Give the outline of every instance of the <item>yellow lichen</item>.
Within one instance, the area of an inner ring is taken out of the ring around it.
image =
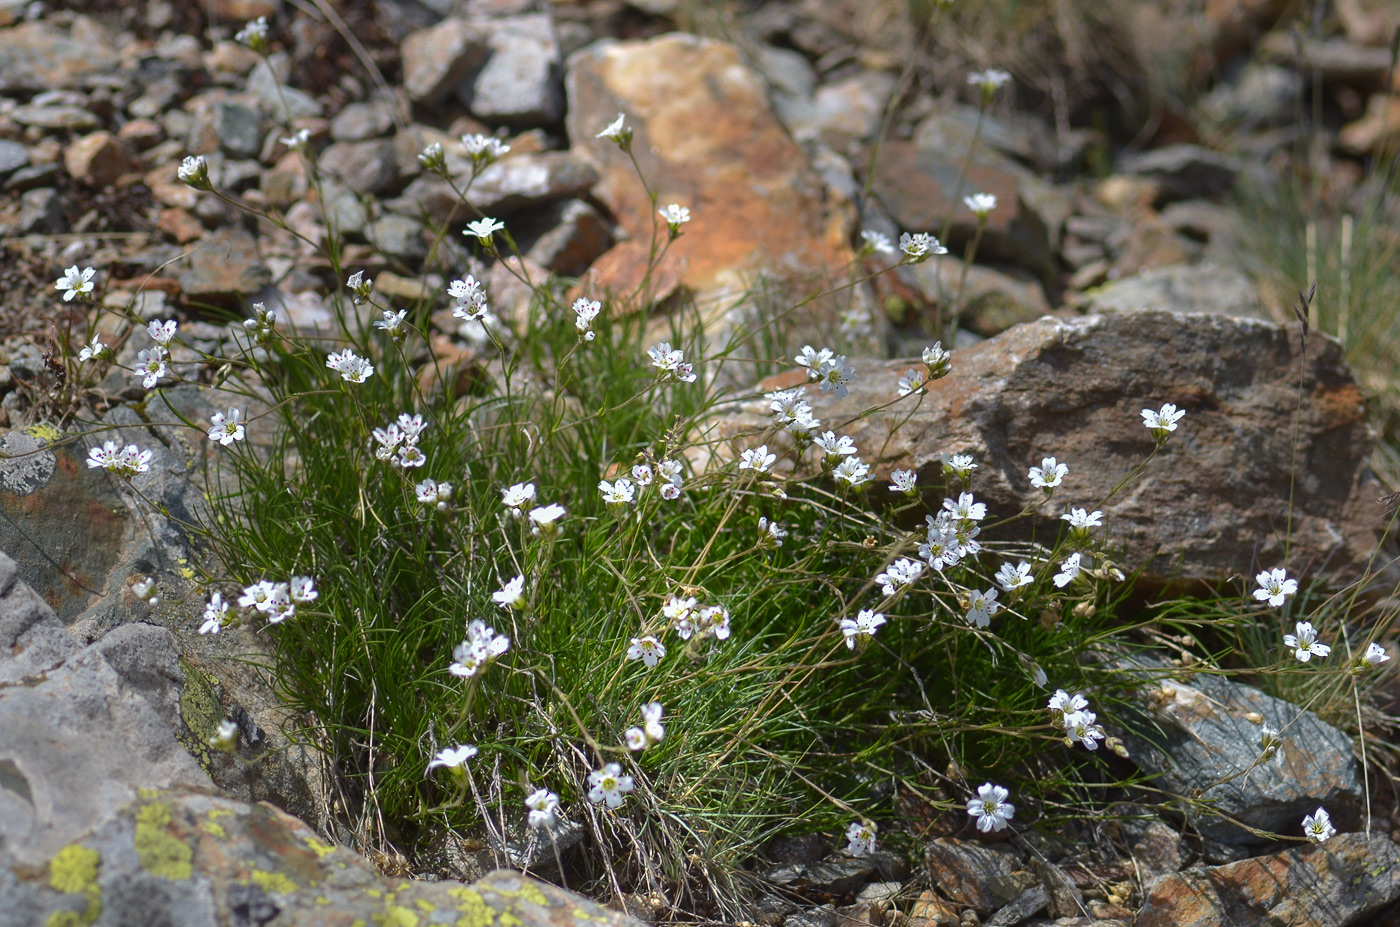
[[[385,911],[374,918],[376,927],[419,927],[420,921],[417,915],[409,908],[399,905],[386,905]]]
[[[250,874],[251,880],[268,892],[286,895],[295,894],[299,889],[297,883],[282,873],[254,870]]]
[[[317,896],[315,900],[315,904],[319,906],[326,906],[331,903],[329,898],[325,896]]]
[[[84,895],[87,903],[85,911],[80,915],[73,911],[55,912],[49,919],[50,927],[56,927],[55,918],[60,918],[76,927],[85,927],[96,921],[101,912],[101,892],[96,880],[101,858],[97,851],[79,844],[72,844],[60,850],[50,861],[50,885],[54,890],[67,894],[71,893]]]
[[[498,927],[519,927],[523,924],[522,920],[509,911],[502,911],[499,915],[496,920]]]
[[[334,851],[336,847],[321,842],[312,837],[304,838],[305,843],[318,857],[323,858]]]
[[[457,910],[463,915],[456,922],[456,927],[491,927],[495,918],[492,912],[478,892],[467,888],[452,889],[448,894],[458,900]]]
[[[420,899],[414,903],[418,908],[426,912],[431,913],[435,910],[435,906],[430,902],[424,899]]]
[[[171,811],[166,805],[156,802],[142,807],[136,815],[134,842],[142,867],[153,874],[172,880],[182,881],[191,878],[193,849],[164,830],[171,822]]]
[[[78,913],[70,910],[63,910],[51,913],[45,922],[45,927],[86,927],[86,923]]]

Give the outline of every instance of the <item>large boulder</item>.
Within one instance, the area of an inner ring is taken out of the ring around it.
[[[817,418],[851,436],[879,480],[897,468],[913,468],[935,509],[943,492],[942,465],[946,454],[971,454],[978,463],[972,490],[1000,518],[1029,508],[1033,515],[991,532],[994,537],[1054,540],[1067,505],[1104,510],[1103,537],[1121,547],[1121,565],[1141,570],[1146,581],[1219,581],[1283,565],[1295,575],[1324,570],[1343,576],[1362,570],[1376,549],[1386,519],[1367,462],[1373,440],[1360,391],[1336,342],[1313,332],[1303,354],[1297,331],[1259,320],[1153,310],[1034,321],[953,354],[951,375],[929,385],[927,395],[896,401],[896,378],[918,360],[855,359],[856,379],[845,399],[807,387]],[[803,384],[801,369],[771,377],[758,386],[758,395],[715,411],[713,435],[745,445],[772,420],[761,392]],[[1176,432],[1135,481],[1117,489],[1120,480],[1153,454],[1153,436],[1143,427],[1140,411],[1170,402],[1186,412]],[[1029,483],[1027,469],[1051,454],[1069,466],[1069,475],[1050,503]]]

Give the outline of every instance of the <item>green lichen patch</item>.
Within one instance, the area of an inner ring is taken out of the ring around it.
[[[473,889],[465,888],[449,890],[449,895],[458,901],[456,907],[461,916],[456,923],[456,927],[491,927],[494,920],[493,913],[479,893]]]
[[[334,846],[327,844],[313,838],[304,838],[304,843],[316,854],[318,858],[322,858],[331,853],[336,849]]]
[[[180,658],[179,663],[185,675],[185,683],[180,696],[180,713],[186,729],[178,735],[181,742],[207,772],[212,772],[213,755],[207,741],[213,736],[224,716],[224,711],[215,688],[217,680],[206,675],[186,659]]]
[[[251,881],[270,893],[288,895],[296,893],[300,888],[295,881],[283,874],[269,871],[253,870],[250,874]]]
[[[374,923],[377,927],[419,927],[420,921],[419,916],[409,908],[401,905],[388,904],[383,913],[375,916]]]
[[[193,849],[167,831],[171,821],[171,811],[164,803],[154,802],[141,807],[136,816],[134,842],[142,867],[153,874],[172,880],[181,881],[189,879],[192,874]]]
[[[77,927],[85,927],[96,921],[101,911],[101,892],[96,880],[101,858],[97,851],[79,844],[72,844],[61,849],[50,862],[49,884],[54,890],[67,894],[83,894],[88,902],[82,915],[71,911],[56,912],[49,917],[50,927],[56,916],[71,916],[71,923]]]

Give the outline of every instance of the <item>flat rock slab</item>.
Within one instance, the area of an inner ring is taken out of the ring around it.
[[[1350,737],[1310,712],[1246,685],[1198,672],[1188,683],[1167,679],[1146,688],[1147,716],[1136,720],[1123,719],[1134,760],[1157,780],[1153,784],[1179,796],[1199,792],[1214,808],[1250,826],[1275,833],[1299,833],[1302,817],[1324,805],[1341,827],[1357,818],[1363,795],[1362,780]],[[1268,842],[1229,822],[1210,814],[1189,813],[1193,823],[1203,836],[1229,843]],[[1256,713],[1265,723],[1282,732],[1282,744],[1273,758],[1219,786],[1220,779],[1244,771],[1259,758],[1261,726],[1246,719]]]
[[[1295,848],[1273,855],[1252,858],[1217,867],[1199,867],[1156,879],[1148,888],[1146,902],[1136,917],[1135,927],[1225,927],[1229,925],[1320,925],[1349,927],[1400,897],[1400,852],[1389,838],[1380,834],[1347,833],[1335,836],[1322,845]]]
[[[746,280],[762,270],[807,281],[840,274],[851,258],[844,219],[825,205],[821,181],[772,111],[763,79],[743,62],[733,45],[672,33],[645,41],[597,43],[571,57],[565,82],[569,101],[567,126],[574,150],[597,163],[600,177],[595,193],[635,242],[649,243],[659,217],[629,158],[613,142],[594,137],[622,112],[635,133],[632,149],[661,206],[675,202],[690,209],[692,218],[666,256],[666,263],[684,267],[682,282],[704,304],[713,297],[723,312],[743,293]],[[644,267],[634,280],[612,280],[621,292],[640,284]],[[662,222],[660,243],[667,235]]]
[[[263,802],[253,806],[202,792],[176,791],[147,793],[90,835],[61,848],[44,866],[0,869],[0,910],[18,913],[18,924],[92,924],[97,927],[137,924],[169,924],[191,927],[276,924],[280,927],[368,924],[416,927],[443,925],[542,927],[597,925],[640,927],[641,922],[558,887],[509,871],[497,870],[471,885],[455,881],[423,882],[381,876],[367,860],[348,849],[324,843],[303,823]]]
[[[118,68],[119,60],[113,42],[99,40],[101,29],[85,18],[80,18],[71,32],[60,30],[46,22],[23,23],[0,31],[0,93],[31,92],[83,86],[89,78],[113,72]]]
[[[1373,441],[1360,390],[1335,342],[1313,333],[1303,360],[1296,331],[1261,321],[1204,314],[1147,311],[1030,322],[953,355],[951,376],[931,384],[924,398],[894,401],[897,376],[920,362],[855,359],[856,379],[846,399],[807,387],[814,414],[828,427],[850,435],[880,482],[896,468],[913,468],[934,509],[945,493],[941,474],[944,455],[971,454],[979,465],[971,488],[993,517],[1009,516],[1030,505],[1041,512],[1000,536],[1055,540],[1066,505],[1097,507],[1104,511],[1103,537],[1124,547],[1119,563],[1151,582],[1211,581],[1285,565],[1294,576],[1320,570],[1342,575],[1360,572],[1375,549],[1386,518],[1366,464]],[[717,410],[712,421],[715,437],[732,437],[735,448],[762,442],[749,438],[772,423],[762,397]],[[1139,413],[1167,402],[1186,411],[1177,431],[1137,481],[1103,503],[1119,480],[1153,452],[1153,440]],[[1053,455],[1069,466],[1069,474],[1048,505],[1028,481],[1028,468]],[[764,380],[758,391],[802,385],[805,371],[798,369]],[[1293,424],[1301,373],[1304,395],[1297,429],[1296,484],[1289,484],[1295,461]],[[1294,507],[1288,558],[1284,557],[1290,489]],[[891,498],[882,486],[871,495],[880,504]],[[784,434],[768,442],[783,447]]]

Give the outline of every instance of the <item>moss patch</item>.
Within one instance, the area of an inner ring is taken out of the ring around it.
[[[49,863],[50,873],[49,884],[55,890],[66,894],[75,893],[85,895],[87,902],[86,910],[80,915],[70,911],[55,912],[48,920],[48,927],[57,927],[54,919],[59,918],[78,927],[85,927],[96,921],[101,911],[100,889],[96,881],[101,858],[97,851],[79,844],[72,844],[60,850]],[[71,916],[70,921],[63,916]]]
[[[494,920],[493,914],[478,891],[466,888],[452,889],[449,894],[457,900],[457,910],[463,915],[456,921],[456,927],[491,927]]]
[[[185,683],[180,696],[180,713],[186,729],[178,736],[181,742],[207,772],[212,772],[213,755],[207,741],[213,736],[224,717],[224,712],[216,691],[217,680],[207,676],[186,659],[180,658],[179,664],[185,675]]]
[[[171,810],[163,803],[155,802],[144,806],[137,812],[134,842],[142,867],[153,874],[176,881],[188,880],[191,876],[193,852],[192,848],[166,831],[171,821]]]

